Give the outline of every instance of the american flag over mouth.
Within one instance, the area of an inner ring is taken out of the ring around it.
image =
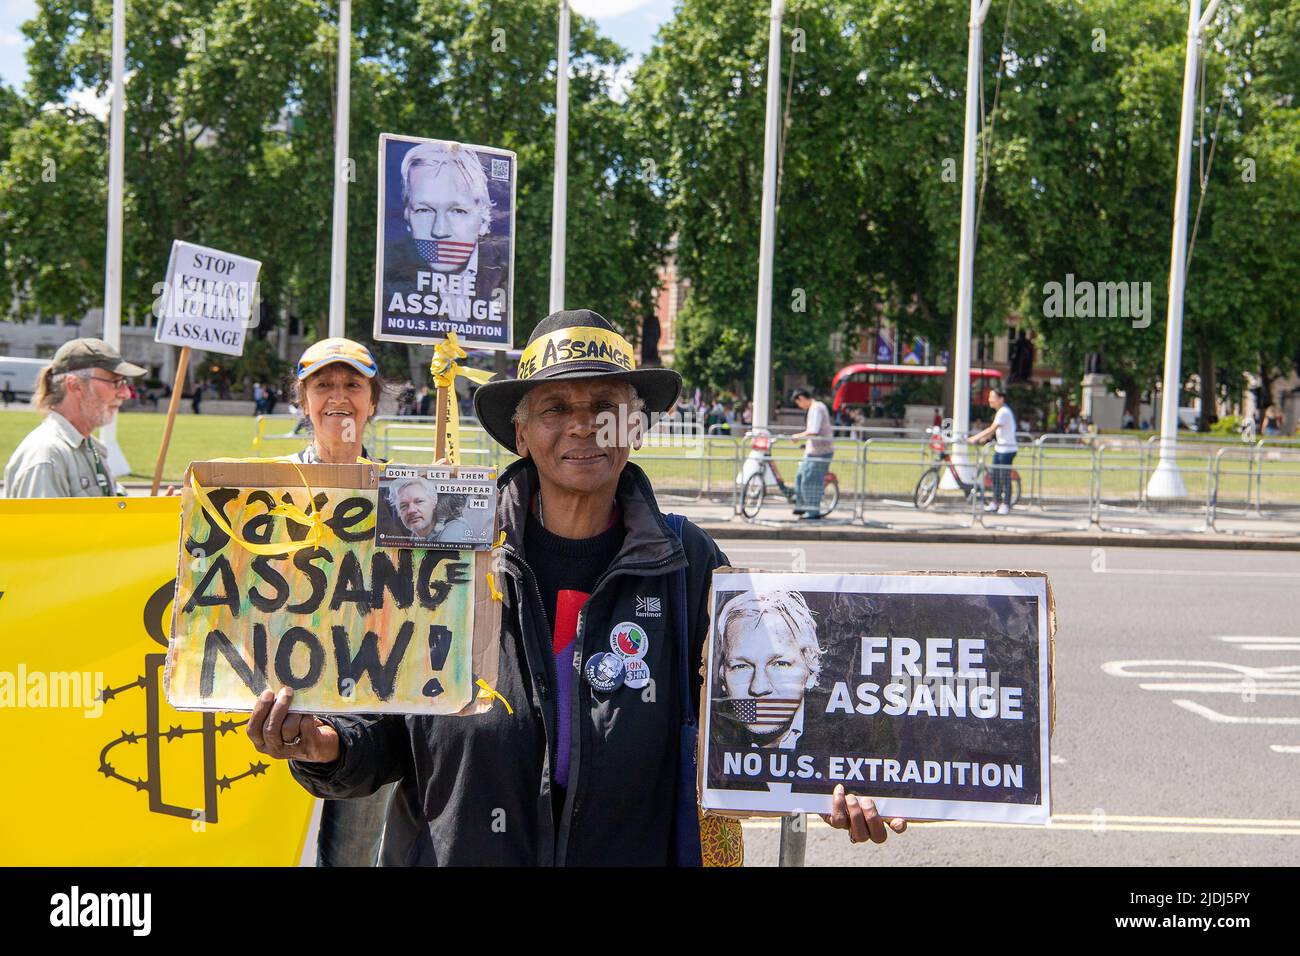
[[[774,732],[782,727],[792,719],[803,701],[799,699],[754,698],[734,698],[730,699],[715,699],[713,703],[715,712],[719,715],[743,724],[756,728],[758,732]]]
[[[415,239],[417,252],[421,258],[430,263],[454,265],[463,265],[468,262],[475,248],[475,243],[458,242],[447,240],[425,240]]]

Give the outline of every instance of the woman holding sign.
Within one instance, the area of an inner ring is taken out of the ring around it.
[[[312,427],[313,441],[292,459],[297,462],[351,464],[369,456],[362,443],[365,424],[376,412],[382,388],[377,365],[366,346],[345,338],[327,338],[312,345],[303,354],[296,367],[295,401]]]
[[[303,353],[296,367],[295,401],[312,427],[313,441],[291,459],[299,463],[352,464],[370,457],[362,442],[366,422],[376,413],[382,386],[376,363],[366,346],[345,338],[328,338],[315,343]],[[391,786],[384,786],[370,796],[347,800],[324,800],[318,835],[318,866],[375,866]]]

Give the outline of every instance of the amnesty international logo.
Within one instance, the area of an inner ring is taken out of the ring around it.
[[[191,725],[167,721],[167,729],[163,729],[162,713],[167,706],[161,690],[167,638],[164,624],[175,586],[174,579],[156,590],[145,605],[143,625],[148,635],[165,650],[161,653],[146,653],[143,658],[143,673],[130,682],[116,687],[106,686],[99,697],[106,704],[118,699],[138,700],[137,690],[144,692],[144,731],[123,731],[100,750],[98,773],[148,794],[149,812],[183,817],[204,824],[218,822],[218,794],[229,789],[238,781],[263,775],[270,765],[259,761],[250,762],[240,773],[218,773],[217,739],[236,732],[248,722],[210,713],[181,715],[198,722]],[[201,748],[201,806],[182,805],[168,801],[167,775],[163,768],[169,747],[179,742],[190,742]],[[121,773],[126,766],[131,766],[134,778]],[[113,760],[123,762],[120,768]]]

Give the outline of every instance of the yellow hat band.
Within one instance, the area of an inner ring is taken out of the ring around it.
[[[602,362],[617,366],[622,370],[631,371],[636,368],[633,348],[626,338],[616,332],[596,327],[572,327],[547,334],[530,343],[524,350],[519,361],[518,380],[526,380],[553,366],[574,362]]]

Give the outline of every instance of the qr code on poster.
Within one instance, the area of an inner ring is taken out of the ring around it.
[[[491,159],[491,177],[496,180],[509,181],[510,177],[510,164],[507,159],[497,158]]]

